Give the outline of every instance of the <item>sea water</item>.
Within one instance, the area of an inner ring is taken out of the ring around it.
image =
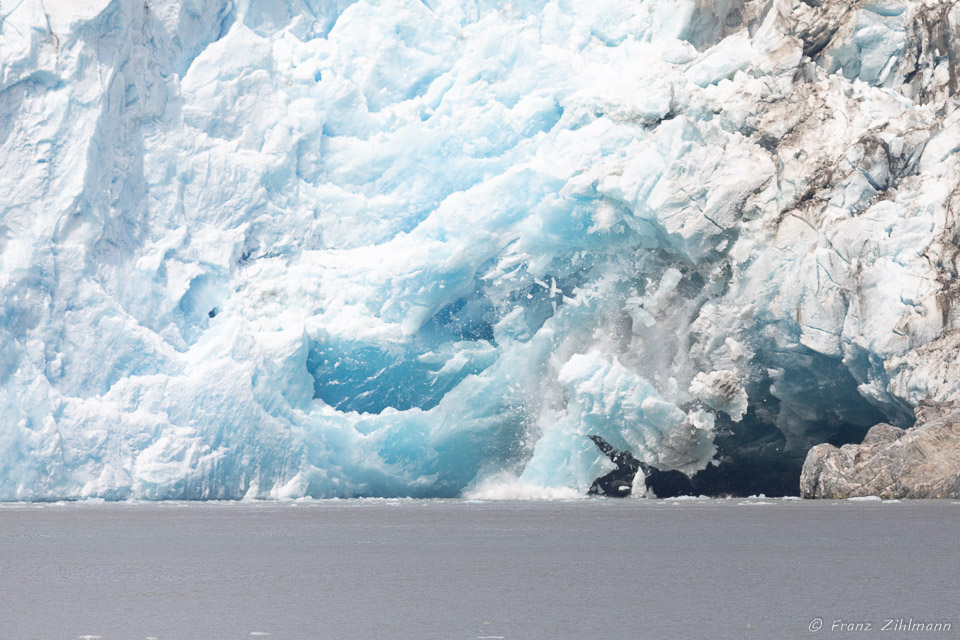
[[[815,637],[960,638],[958,591],[960,503],[953,501],[822,501],[747,499],[709,500],[595,500],[527,502],[368,500],[273,503],[81,503],[0,505],[0,638],[7,639],[327,639],[533,639],[810,638]]]

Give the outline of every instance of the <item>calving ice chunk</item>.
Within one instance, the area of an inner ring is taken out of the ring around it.
[[[699,373],[694,377],[689,389],[690,393],[712,408],[723,411],[735,422],[740,422],[748,407],[748,396],[736,372],[727,370],[721,370],[708,373]]]
[[[793,464],[814,442],[854,440],[877,421],[907,426],[919,402],[956,399],[960,383],[940,357],[955,341],[960,167],[956,39],[960,9],[948,2],[812,3],[773,1],[534,2],[243,0],[116,2],[75,0],[11,5],[0,12],[0,499],[269,498],[356,496],[567,496],[584,494],[609,463],[585,436],[595,434],[660,472],[693,474],[711,464]]]

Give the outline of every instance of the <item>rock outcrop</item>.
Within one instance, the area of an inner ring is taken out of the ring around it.
[[[804,464],[801,477],[801,495],[806,498],[844,499],[853,497],[876,496],[887,499],[900,498],[960,498],[960,412],[956,408],[943,414],[927,407],[917,413],[921,423],[906,430],[882,423],[871,428],[861,444],[838,447],[823,443],[810,450]]]

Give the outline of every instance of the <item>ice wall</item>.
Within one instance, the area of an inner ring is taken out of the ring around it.
[[[660,469],[693,473],[720,455],[800,456],[814,442],[847,437],[882,418],[903,424],[921,399],[960,399],[960,366],[938,357],[956,341],[957,218],[960,202],[957,28],[960,10],[954,3],[886,0],[871,4],[774,0],[520,1],[17,0],[0,4],[0,499],[450,496],[499,483],[524,495],[582,493],[607,463],[584,434],[596,433]]]

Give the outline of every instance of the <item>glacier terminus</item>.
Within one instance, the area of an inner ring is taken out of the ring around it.
[[[858,442],[875,423],[910,428],[918,406],[960,403],[960,4],[942,0],[590,0],[5,0],[0,3],[0,500],[579,496],[614,466],[587,436],[596,435],[662,474],[691,478],[695,492],[798,492],[799,468],[812,445]]]

